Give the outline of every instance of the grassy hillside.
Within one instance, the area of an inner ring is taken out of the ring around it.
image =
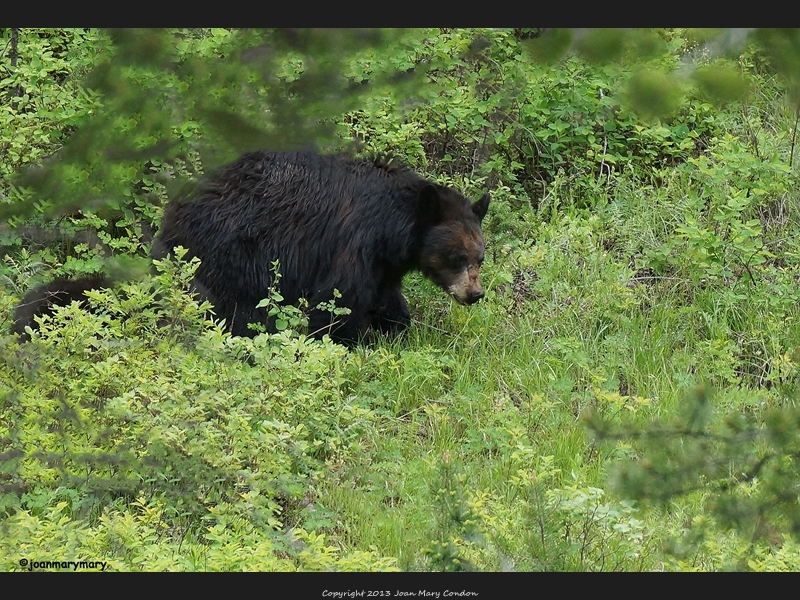
[[[643,33],[610,61],[572,55],[551,63],[538,61],[534,30],[413,30],[374,45],[355,46],[332,61],[349,86],[340,106],[318,94],[326,63],[309,59],[341,45],[291,46],[269,57],[270,76],[231,68],[256,43],[228,30],[169,31],[171,71],[148,55],[128,55],[149,40],[93,31],[19,30],[17,65],[5,54],[0,92],[9,109],[0,116],[0,198],[9,223],[3,227],[0,302],[0,570],[22,570],[19,559],[105,560],[111,570],[795,570],[799,569],[797,474],[800,254],[795,108],[766,53],[750,44],[731,58],[696,58],[746,86],[733,100],[703,94],[703,79],[675,75],[686,53],[698,48],[697,31],[662,30]],[[178,181],[191,180],[253,142],[283,144],[292,134],[280,111],[298,113],[298,136],[319,132],[320,147],[399,156],[424,175],[476,197],[487,188],[493,197],[486,221],[485,299],[469,308],[458,306],[419,274],[404,281],[414,324],[401,338],[377,338],[353,351],[305,337],[302,316],[289,310],[285,332],[232,339],[187,292],[196,263],[164,261],[150,274],[149,243]],[[24,346],[8,334],[14,307],[27,290],[54,277],[102,271],[123,275],[117,289],[93,293],[94,313],[65,307]],[[649,114],[635,111],[642,65],[668,83]],[[213,96],[241,117],[235,123],[199,103]],[[57,158],[38,175],[14,176],[47,156]]]

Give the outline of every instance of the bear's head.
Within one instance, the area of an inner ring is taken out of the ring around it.
[[[479,269],[484,259],[484,242],[481,227],[481,223],[488,210],[489,195],[485,194],[477,201],[473,203],[456,191],[446,187],[431,184],[425,186],[420,193],[419,207],[424,228],[418,257],[420,270],[462,305],[470,305],[484,297],[484,291],[480,283]]]

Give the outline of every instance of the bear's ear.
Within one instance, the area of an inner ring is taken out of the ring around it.
[[[442,219],[442,201],[439,193],[434,185],[428,184],[419,192],[418,217],[420,221],[432,225],[439,223]]]
[[[478,217],[479,221],[482,221],[488,211],[488,207],[490,199],[488,193],[484,193],[481,199],[472,204],[472,210],[474,214]]]

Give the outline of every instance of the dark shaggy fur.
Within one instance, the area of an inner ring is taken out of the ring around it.
[[[328,331],[336,341],[355,343],[370,325],[384,331],[404,328],[411,318],[401,290],[401,278],[411,270],[420,269],[466,305],[479,299],[484,294],[476,277],[456,290],[449,289],[459,274],[483,260],[483,242],[479,224],[489,204],[488,194],[473,205],[457,191],[428,182],[400,164],[359,160],[346,155],[322,156],[312,152],[277,153],[260,151],[244,155],[205,183],[189,201],[175,203],[168,209],[153,251],[158,257],[180,244],[203,261],[195,276],[216,308],[217,316],[225,318],[235,335],[252,335],[246,324],[256,321],[265,322],[265,314],[254,306],[265,297],[272,282],[271,262],[278,260],[281,275],[280,290],[286,302],[292,303],[305,296],[312,307],[331,299],[335,288],[343,295],[337,304],[350,308],[352,313],[331,326],[330,314],[312,309],[308,328],[319,336]]]
[[[68,306],[73,300],[83,303],[87,300],[86,291],[111,287],[111,282],[102,277],[88,277],[75,280],[60,279],[35,289],[28,293],[16,308],[11,332],[19,335],[21,339],[27,341],[30,337],[25,330],[26,325],[36,330],[38,326],[33,317],[37,315],[52,315],[54,306]]]
[[[154,258],[162,258],[180,244],[202,260],[195,278],[196,289],[209,299],[234,335],[252,336],[248,322],[268,323],[264,310],[255,307],[268,293],[273,280],[272,262],[279,261],[280,292],[287,304],[305,297],[311,308],[309,330],[318,337],[328,332],[334,340],[350,345],[357,342],[369,327],[383,331],[403,330],[411,318],[401,287],[402,277],[411,270],[420,270],[462,304],[470,304],[484,297],[477,270],[483,260],[484,246],[480,225],[490,202],[487,194],[473,204],[457,191],[425,180],[401,164],[355,159],[346,155],[324,156],[309,151],[281,153],[258,151],[240,157],[168,207],[153,249]],[[343,294],[336,304],[352,310],[332,323],[330,314],[316,309],[317,304],[332,299],[334,288]]]

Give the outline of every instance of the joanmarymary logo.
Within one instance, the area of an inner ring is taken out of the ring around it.
[[[107,561],[53,561],[49,560],[41,561],[30,561],[24,558],[19,561],[20,566],[29,571],[36,569],[69,569],[75,571],[79,569],[99,570],[104,571],[107,565]]]

